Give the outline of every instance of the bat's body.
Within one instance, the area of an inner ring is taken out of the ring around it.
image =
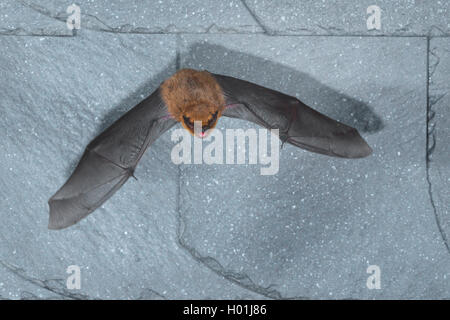
[[[205,71],[198,71],[190,69],[182,69],[161,84],[160,91],[162,99],[166,105],[170,114],[176,121],[180,122],[185,129],[194,134],[193,125],[194,121],[202,121],[202,130],[200,137],[204,137],[204,132],[214,127],[225,108],[225,99],[221,87],[210,73]]]
[[[368,155],[373,151],[355,129],[332,119],[310,108],[294,97],[239,79],[190,69],[182,69],[165,81],[155,92],[128,112],[92,141],[87,147],[76,169],[66,183],[49,201],[50,210],[49,229],[61,229],[74,224],[100,206],[132,175],[138,162],[149,145],[162,134],[178,122],[193,135],[195,122],[201,122],[201,132],[194,131],[196,136],[205,137],[208,131],[216,126],[218,119],[222,116],[244,119],[258,124],[269,129],[279,129],[280,140],[313,152],[344,158],[360,158]]]

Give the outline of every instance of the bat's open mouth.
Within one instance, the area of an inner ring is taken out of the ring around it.
[[[206,138],[209,134],[210,130],[209,128],[208,130],[203,132],[203,131],[196,133],[195,136],[202,139]]]

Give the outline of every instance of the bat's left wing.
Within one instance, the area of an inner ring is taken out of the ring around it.
[[[361,158],[371,154],[372,150],[356,129],[334,120],[312,109],[294,97],[246,81],[223,75],[213,74],[222,89],[225,96],[227,107],[222,115],[247,120],[260,125],[268,129],[279,129],[279,135],[281,140],[310,151],[337,157],[350,158]]]
[[[174,125],[176,121],[168,116],[167,108],[159,94],[159,89],[129,111],[97,137],[88,145],[74,172],[67,181],[49,200],[50,213],[48,228],[53,229],[61,229],[74,224],[92,212],[101,205],[121,187],[133,173],[139,161],[149,145],[153,142],[163,133]]]

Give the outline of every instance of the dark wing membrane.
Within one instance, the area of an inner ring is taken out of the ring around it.
[[[336,121],[310,108],[294,97],[242,80],[226,76],[214,74],[225,95],[227,105],[236,105],[227,108],[223,114],[225,116],[247,120],[258,124],[269,129],[279,129],[280,140],[310,151],[337,157],[350,158],[358,158],[367,156],[372,153],[372,150],[360,135],[356,129]]]
[[[174,125],[176,121],[169,118],[167,109],[160,97],[157,89],[153,94],[129,111],[97,137],[87,146],[83,155],[75,170],[67,181],[49,200],[50,213],[49,222],[49,229],[61,229],[74,224],[92,212],[101,205],[121,187],[133,173],[138,162],[149,145],[153,142],[163,133]]]

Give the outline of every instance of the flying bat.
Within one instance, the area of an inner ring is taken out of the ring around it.
[[[148,147],[160,136],[178,122],[193,135],[203,138],[215,127],[221,116],[244,119],[255,123],[268,129],[278,129],[280,140],[306,150],[335,157],[350,158],[361,158],[371,154],[372,150],[356,129],[334,120],[310,108],[296,98],[246,81],[227,76],[189,69],[182,69],[166,80],[149,96],[125,114],[88,144],[76,168],[65,184],[49,199],[49,229],[61,229],[73,225],[99,207],[109,198],[132,176],[139,161]],[[201,130],[194,130],[194,123],[201,123]]]

